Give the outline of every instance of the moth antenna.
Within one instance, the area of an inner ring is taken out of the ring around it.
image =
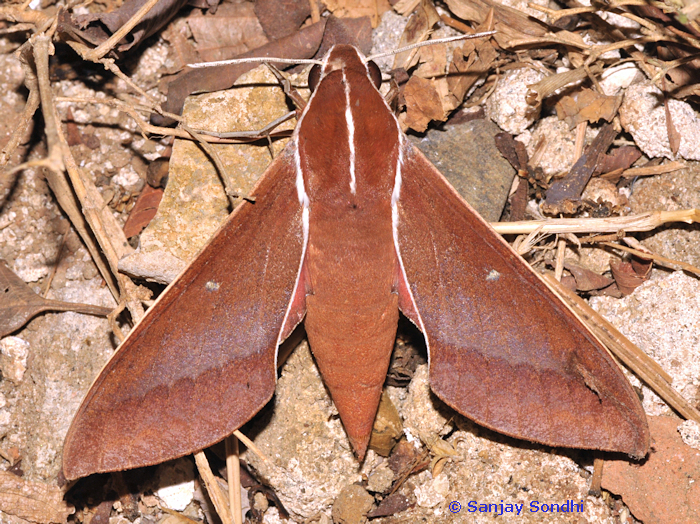
[[[488,31],[469,35],[462,35],[431,40],[411,44],[391,51],[380,53],[366,57],[365,61],[370,61],[382,57],[394,55],[417,48],[425,46],[451,42],[461,40],[471,39],[484,37],[494,35],[498,31]]]
[[[200,63],[187,64],[187,67],[194,68],[200,68],[213,67],[223,65],[246,63],[256,63],[254,62],[263,63],[281,63],[297,65],[300,64],[314,64],[323,65],[322,61],[313,59],[291,59],[271,57],[251,57],[247,58],[242,58]]]

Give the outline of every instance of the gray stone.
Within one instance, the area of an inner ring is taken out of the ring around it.
[[[459,125],[446,125],[440,130],[429,130],[424,138],[409,137],[412,141],[447,179],[470,205],[487,221],[498,221],[506,202],[515,172],[511,165],[502,156],[495,145],[494,136],[501,131],[497,126],[488,120],[478,119]]]

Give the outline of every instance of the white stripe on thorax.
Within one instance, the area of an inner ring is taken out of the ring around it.
[[[351,192],[354,196],[356,193],[356,181],[355,162],[356,156],[354,138],[355,133],[354,122],[352,114],[350,98],[350,87],[346,77],[345,69],[343,67],[342,72],[346,103],[345,117],[348,130],[349,151],[350,171],[350,186]]]

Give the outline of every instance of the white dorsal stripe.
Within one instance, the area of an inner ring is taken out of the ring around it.
[[[349,153],[350,185],[351,192],[354,196],[356,193],[356,176],[355,163],[356,159],[355,142],[355,131],[350,99],[350,87],[346,75],[345,69],[343,67],[342,72],[346,103],[345,117],[348,131]]]

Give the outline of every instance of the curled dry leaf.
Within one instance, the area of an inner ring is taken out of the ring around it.
[[[105,316],[112,312],[111,308],[78,303],[73,303],[56,300],[46,299],[33,292],[25,282],[6,266],[4,261],[0,259],[0,294],[2,294],[2,301],[0,305],[0,337],[6,336],[22,327],[35,316],[46,311],[73,311],[92,315]]]
[[[366,517],[373,518],[391,516],[406,510],[411,506],[408,500],[403,494],[397,492],[388,496],[380,503],[378,507],[370,512]]]
[[[64,494],[62,489],[55,485],[34,481],[27,480],[5,471],[0,471],[0,510],[5,513],[33,523],[42,524],[54,523],[59,524],[66,522],[68,515],[74,514],[74,509],[63,501]]]
[[[392,9],[388,0],[323,0],[323,3],[330,12],[335,16],[339,18],[352,18],[369,17],[372,23],[372,27],[377,27],[381,15]]]
[[[108,13],[88,14],[63,18],[61,30],[95,45],[101,44],[131,19],[146,2],[146,0],[126,0],[120,7]],[[155,33],[172,19],[181,8],[187,4],[188,0],[160,0],[143,18],[130,33],[117,47],[118,51],[123,52],[128,50]],[[218,4],[218,0],[212,0],[211,6]]]
[[[451,96],[453,96],[457,105],[462,102],[467,92],[472,88],[479,78],[487,73],[499,55],[490,40],[467,40],[462,47],[455,50],[453,54],[453,59],[449,66],[449,74],[447,78],[447,82]]]
[[[624,260],[610,259],[610,265],[613,276],[621,293],[625,296],[630,294],[649,278],[652,265],[652,261],[647,261],[641,262],[633,260],[633,262]]]
[[[598,93],[590,89],[584,88],[570,96],[565,96],[557,102],[556,107],[557,114],[560,120],[566,121],[571,130],[582,122],[586,121],[591,123],[595,123],[602,119],[611,122],[613,118],[617,113],[622,101],[622,96],[609,96]]]
[[[394,446],[403,434],[403,428],[401,419],[398,412],[386,390],[382,394],[369,443],[370,448],[380,455],[385,457],[389,456]]]
[[[641,151],[636,146],[623,146],[613,149],[610,153],[603,156],[598,163],[593,175],[609,173],[620,170],[620,176],[623,171],[631,167],[642,155]],[[613,182],[618,181],[613,179]]]
[[[269,39],[274,40],[287,36],[297,31],[311,14],[311,9],[309,0],[255,0],[254,7],[255,13],[265,34]]]
[[[544,212],[554,215],[562,213],[571,214],[577,210],[580,204],[580,198],[594,171],[601,157],[611,145],[617,133],[612,125],[606,123],[601,128],[598,134],[586,151],[578,160],[567,175],[563,178],[554,182],[546,192],[546,199],[542,207]]]
[[[185,20],[196,43],[195,48],[199,57],[198,61],[211,61],[224,60],[250,51],[267,44],[268,40],[250,2],[241,1],[230,3],[225,3],[218,8],[215,16],[208,16],[196,11]]]
[[[431,120],[436,120],[441,121],[445,119],[446,115],[436,81],[433,81],[418,77],[414,75],[409,80],[404,89],[404,97],[406,104],[406,114],[404,122],[405,126],[420,132],[424,132]]]
[[[128,239],[140,233],[150,222],[155,216],[164,192],[162,188],[154,188],[147,184],[141,192],[124,225],[124,234]]]
[[[612,279],[599,274],[580,266],[569,260],[565,260],[564,266],[574,277],[576,281],[576,290],[585,292],[600,289],[607,287],[613,283]]]
[[[480,24],[486,20],[493,9],[494,25],[493,29],[497,31],[494,37],[501,47],[508,47],[511,41],[543,36],[547,31],[547,26],[523,12],[508,6],[503,5],[495,0],[446,0],[447,5],[451,12],[463,20],[474,21]]]
[[[668,98],[664,98],[664,104],[666,119],[666,123],[667,131],[671,152],[675,155],[677,154],[680,148],[681,136],[678,130],[674,124],[671,112],[669,107]]]
[[[440,18],[434,6],[430,0],[422,0],[410,18],[402,34],[397,47],[403,47],[415,43],[427,40],[433,28]],[[409,51],[405,51],[396,55],[393,64],[392,69],[402,68],[407,70],[414,66],[418,61],[420,50],[417,49]],[[442,50],[443,60],[444,58],[444,48],[439,46]],[[432,46],[422,49],[430,49],[434,46]]]

